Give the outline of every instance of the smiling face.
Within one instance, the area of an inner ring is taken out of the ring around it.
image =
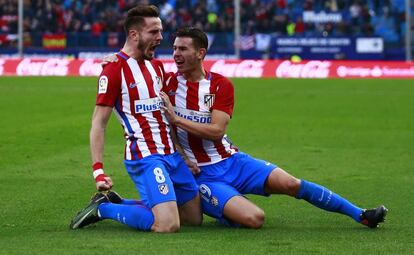
[[[174,52],[173,53],[173,57],[177,67],[178,71],[184,74],[190,74],[195,70],[202,69],[202,61],[206,52],[206,50],[202,48],[200,49],[196,49],[193,42],[193,39],[189,37],[177,37],[174,42],[173,48]]]
[[[161,40],[163,39],[162,34],[162,26],[160,18],[156,17],[145,17],[144,19],[145,23],[141,25],[139,29],[134,29],[130,30],[130,35],[135,43],[137,48],[139,57],[143,59],[150,60],[154,57],[156,47],[160,45]]]

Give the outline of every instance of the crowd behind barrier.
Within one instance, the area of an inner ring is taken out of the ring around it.
[[[83,48],[96,47],[119,48],[125,39],[122,24],[126,11],[138,3],[153,4],[159,6],[164,26],[164,41],[162,46],[166,48],[170,45],[173,33],[178,27],[190,25],[204,29],[211,36],[213,48],[233,48],[234,42],[234,0],[144,0],[140,1],[124,0],[24,0],[24,43],[26,47],[45,47],[45,35],[65,34],[64,48]],[[275,36],[333,37],[350,36],[361,36],[366,37],[377,36],[382,38],[387,46],[399,48],[404,47],[405,31],[405,0],[248,0],[241,0],[241,25],[243,38],[242,47],[251,48],[254,41],[253,35],[264,34]],[[17,0],[0,0],[0,48],[16,47],[17,21]]]

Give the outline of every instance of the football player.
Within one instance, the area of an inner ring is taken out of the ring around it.
[[[92,119],[92,125],[90,135],[90,143],[93,165],[93,173],[96,183],[96,188],[100,191],[109,191],[113,184],[111,178],[104,173],[103,158],[105,129],[112,112],[116,115],[124,130],[126,140],[125,151],[125,166],[141,197],[141,202],[130,200],[119,199],[115,193],[97,193],[88,205],[75,216],[70,225],[71,229],[78,229],[104,219],[111,219],[140,230],[159,232],[176,232],[182,224],[201,225],[202,217],[198,188],[193,176],[183,160],[177,152],[170,135],[170,126],[160,108],[162,101],[159,95],[165,77],[162,62],[153,59],[155,50],[162,40],[162,26],[157,7],[148,5],[134,7],[128,11],[124,26],[127,37],[123,48],[117,54],[118,61],[106,65],[99,78],[96,104]]]
[[[226,136],[226,130],[233,112],[234,104],[234,89],[230,80],[219,74],[207,71],[203,67],[203,61],[207,53],[208,41],[206,34],[197,28],[184,28],[177,32],[173,48],[173,56],[179,72],[168,79],[161,96],[165,103],[164,109],[167,117],[172,125],[176,127],[179,142],[183,148],[187,157],[198,166],[193,169],[200,189],[203,212],[217,219],[223,224],[233,226],[242,226],[250,228],[260,228],[264,222],[264,211],[243,195],[252,194],[267,196],[274,194],[284,194],[297,199],[303,199],[316,206],[327,211],[341,213],[371,228],[376,228],[383,220],[388,210],[383,206],[366,210],[355,205],[327,188],[312,182],[294,177],[279,167],[269,162],[254,158],[238,150]]]

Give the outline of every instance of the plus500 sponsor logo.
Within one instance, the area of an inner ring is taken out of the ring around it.
[[[186,114],[176,111],[175,110],[176,115],[181,117],[194,122],[201,123],[211,123],[211,116],[201,115],[200,115],[195,112],[192,113],[194,114]]]
[[[151,112],[155,111],[160,110],[160,106],[163,104],[161,99],[159,98],[151,98],[149,99],[137,100],[134,102],[135,106],[135,112],[138,113],[144,113]]]

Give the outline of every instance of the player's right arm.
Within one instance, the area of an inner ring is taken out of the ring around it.
[[[113,185],[112,181],[103,171],[103,158],[105,135],[105,131],[112,112],[112,107],[96,105],[95,108],[92,119],[92,124],[90,132],[90,145],[92,161],[93,163],[94,177],[96,181],[96,186],[98,190],[109,190]]]
[[[121,64],[119,61],[116,63],[111,63],[105,66],[99,78],[96,104],[92,118],[92,123],[90,133],[90,142],[91,156],[93,164],[93,174],[96,184],[96,188],[99,190],[109,190],[113,184],[111,178],[105,175],[103,164],[103,159],[105,136],[105,131],[113,109],[117,99],[119,98],[121,89]]]

